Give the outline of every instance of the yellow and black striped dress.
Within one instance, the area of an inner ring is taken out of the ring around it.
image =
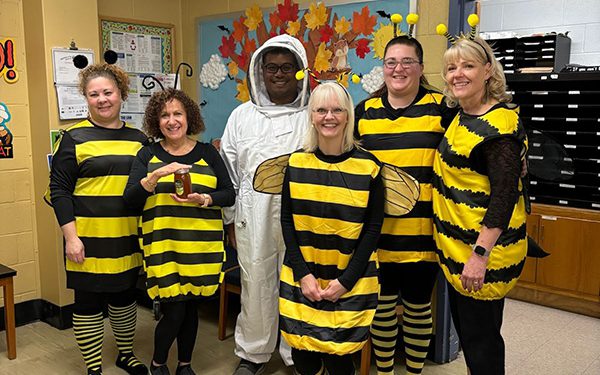
[[[434,235],[438,249],[439,261],[446,278],[459,293],[476,299],[491,300],[503,298],[516,283],[524,264],[527,251],[526,228],[526,215],[523,195],[521,194],[514,207],[507,230],[503,231],[492,250],[487,267],[483,288],[477,292],[469,292],[463,289],[459,278],[466,262],[472,253],[472,245],[476,242],[490,199],[490,189],[489,178],[485,175],[477,172],[471,156],[473,150],[484,142],[499,137],[515,137],[522,145],[523,155],[527,147],[526,133],[515,110],[502,103],[496,105],[485,114],[477,117],[459,113],[448,129],[435,155],[433,185]],[[519,191],[523,190],[519,181]]]
[[[170,195],[175,193],[174,176],[170,175],[159,179],[155,192],[147,198],[140,221],[140,242],[144,255],[144,265],[147,275],[147,291],[150,298],[165,300],[181,300],[214,294],[223,278],[222,265],[225,259],[222,209],[218,206],[204,207],[191,203],[179,203],[173,200]],[[191,163],[190,175],[192,183],[192,192],[201,193],[211,193],[217,189],[217,180],[216,173],[203,157]],[[156,150],[146,166],[149,173],[170,163],[160,156],[169,155],[162,151],[159,144],[148,146]],[[197,144],[193,152],[202,148],[212,147],[211,145]]]
[[[433,237],[431,194],[431,182],[433,158],[444,132],[443,123],[446,112],[451,111],[443,103],[443,96],[436,92],[428,91],[421,87],[416,99],[409,107],[395,111],[384,104],[384,98],[374,98],[368,99],[357,106],[357,124],[354,132],[361,141],[361,146],[368,150],[382,162],[400,167],[420,182],[420,193],[417,204],[410,213],[401,217],[385,216],[377,251],[379,263],[401,263],[425,261],[435,262],[436,258]]]
[[[140,131],[127,124],[119,129],[112,129],[96,126],[89,121],[85,120],[67,129],[53,158],[50,185],[51,200],[60,226],[75,220],[77,233],[85,247],[85,261],[79,264],[66,259],[67,281],[67,288],[96,292],[114,292],[129,289],[135,286],[142,261],[142,257],[137,240],[137,212],[126,207],[122,197],[128,178],[132,162],[136,154],[148,138]]]
[[[294,269],[287,252],[281,274],[280,299],[281,333],[290,346],[297,349],[342,355],[359,351],[365,343],[377,304],[377,297],[379,289],[375,249],[381,221],[381,213],[369,247],[361,247],[361,242],[367,237],[363,232],[371,197],[373,182],[380,175],[380,164],[374,156],[363,150],[355,149],[334,160],[318,152],[314,153],[297,152],[290,156],[284,191],[284,204],[289,198],[294,233],[283,233],[286,240],[286,251],[299,251],[308,272],[313,274],[323,289],[331,280],[338,279],[343,285],[344,273],[359,250],[365,262],[360,268],[361,272],[354,277],[355,283],[337,302],[323,301],[311,302],[303,296],[299,282],[298,271]],[[294,239],[292,246],[288,240],[291,235]],[[379,213],[384,207],[378,207]]]

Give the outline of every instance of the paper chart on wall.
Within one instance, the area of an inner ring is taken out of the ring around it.
[[[157,36],[140,34],[110,31],[110,44],[112,49],[116,52],[118,57],[117,64],[127,72],[146,73],[162,73],[162,61],[161,38]]]

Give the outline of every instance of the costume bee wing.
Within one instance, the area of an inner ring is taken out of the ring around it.
[[[383,180],[385,192],[385,206],[384,210],[386,214],[394,216],[401,216],[410,212],[417,202],[420,192],[420,186],[418,181],[400,168],[389,164],[384,163],[381,171],[381,175]]]
[[[573,159],[570,157],[565,147],[555,140],[545,132],[534,129],[532,129],[527,132],[529,144],[528,157],[528,172],[533,176],[546,181],[555,181],[553,182],[565,181],[573,178],[575,171]]]
[[[61,129],[59,132],[59,136],[54,140],[54,142],[52,146],[52,157],[56,151],[59,147],[64,134],[64,130]],[[50,186],[48,185],[45,191],[43,196],[43,200],[50,206],[52,206],[51,197]],[[52,159],[50,157],[49,162],[49,167],[51,170],[51,161]]]
[[[285,173],[291,154],[287,154],[265,160],[256,169],[253,181],[253,187],[256,191],[269,194],[281,194]]]

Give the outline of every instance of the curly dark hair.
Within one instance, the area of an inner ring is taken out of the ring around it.
[[[93,79],[99,77],[103,77],[113,81],[119,90],[123,101],[127,99],[129,91],[129,78],[125,71],[116,65],[104,63],[90,65],[83,69],[79,73],[79,89],[82,95],[86,96],[86,91],[88,83]]]
[[[154,93],[150,99],[145,110],[143,129],[147,136],[158,138],[165,138],[160,129],[160,116],[167,103],[175,99],[181,102],[186,112],[187,124],[187,135],[196,135],[205,130],[205,126],[201,116],[198,104],[184,92],[176,89],[168,88],[166,90]]]

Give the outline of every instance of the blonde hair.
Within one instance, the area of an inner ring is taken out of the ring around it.
[[[339,106],[345,110],[347,114],[347,122],[344,131],[344,135],[342,143],[342,152],[347,152],[359,144],[354,137],[354,107],[352,99],[346,89],[337,82],[327,82],[318,85],[311,95],[308,104],[308,120],[311,125],[307,132],[303,148],[308,152],[314,152],[318,146],[318,133],[312,122],[312,113],[329,99],[335,99],[339,104]]]
[[[447,105],[452,108],[458,106],[458,99],[454,97],[446,79],[446,74],[448,70],[448,65],[462,59],[478,62],[485,66],[489,61],[490,65],[490,76],[485,85],[485,91],[482,99],[482,103],[487,103],[490,99],[494,99],[500,102],[510,102],[512,99],[512,95],[506,93],[506,81],[502,66],[495,58],[493,51],[489,44],[484,40],[479,37],[475,37],[474,40],[463,38],[458,38],[455,44],[450,47],[444,54],[443,59],[443,68],[442,77],[445,83],[443,93],[446,98]]]

